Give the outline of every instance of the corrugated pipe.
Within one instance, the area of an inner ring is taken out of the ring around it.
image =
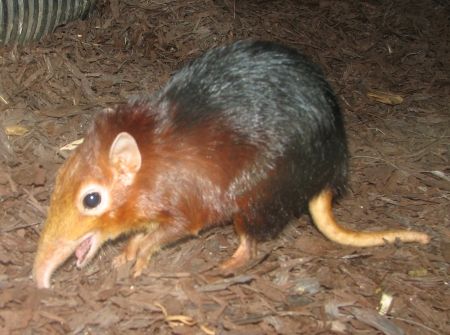
[[[22,44],[27,42],[39,40],[48,33],[53,31],[56,27],[77,19],[86,17],[96,0],[0,0],[0,45],[4,45],[8,43],[17,43]]]

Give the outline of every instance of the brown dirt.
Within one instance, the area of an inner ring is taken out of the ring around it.
[[[447,1],[384,1],[312,1],[112,0],[99,2],[91,18],[62,27],[39,43],[25,46],[0,48],[0,157],[0,334],[427,334],[449,334],[450,189],[450,6]],[[351,152],[351,192],[335,207],[337,218],[348,226],[360,229],[409,228],[428,232],[433,239],[429,245],[403,244],[364,249],[343,247],[329,242],[310,224],[307,216],[289,226],[278,238],[260,245],[261,262],[238,276],[224,279],[209,275],[211,267],[231,255],[237,243],[231,227],[218,228],[159,252],[141,278],[131,280],[128,269],[111,271],[111,261],[121,245],[108,245],[88,268],[77,270],[71,260],[55,274],[53,290],[36,290],[30,276],[38,237],[44,220],[56,170],[68,154],[58,148],[82,136],[86,125],[97,110],[124,100],[131,95],[157,90],[184,63],[206,50],[242,38],[261,38],[279,41],[298,48],[322,65],[341,102],[346,119]],[[394,298],[385,313],[378,313],[380,299],[386,293]]]

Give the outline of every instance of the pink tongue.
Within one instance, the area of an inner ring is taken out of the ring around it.
[[[89,237],[83,241],[77,248],[75,252],[75,254],[78,260],[77,263],[77,265],[81,265],[83,262],[87,254],[90,249],[91,245],[91,237]]]

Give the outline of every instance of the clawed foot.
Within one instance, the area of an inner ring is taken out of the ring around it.
[[[124,265],[128,262],[126,254],[124,250],[121,254],[115,257],[114,258],[112,262],[112,266],[114,269],[118,269],[120,267]]]
[[[248,263],[250,259],[248,259],[232,257],[221,264],[220,263],[219,269],[219,273],[224,276],[231,276],[236,274],[245,267]]]
[[[146,268],[149,260],[148,258],[139,257],[136,261],[133,268],[133,278],[136,278],[140,276],[145,268]]]
[[[141,248],[145,235],[143,234],[138,234],[131,239],[128,243],[124,249],[121,254],[115,257],[112,263],[113,268],[117,269],[122,266],[129,262],[135,262],[133,269],[133,277],[135,278],[141,275],[143,271],[146,267],[152,253],[147,250],[146,253],[148,255],[143,255],[144,253],[142,249],[149,249],[147,248]]]
[[[131,259],[128,259],[126,252],[124,252],[114,258],[112,264],[113,268],[117,269],[122,266],[128,263],[128,262],[132,262],[135,261],[135,263],[133,267],[133,278],[140,276],[147,265],[149,260],[149,257],[135,257]]]
[[[116,269],[124,265],[129,262],[135,262],[133,268],[133,278],[139,277],[147,266],[153,253],[159,248],[154,246],[150,243],[149,245],[144,237],[149,235],[142,234],[138,234],[130,240],[121,254],[114,258],[112,265]]]
[[[241,240],[239,246],[230,259],[229,259],[220,265],[220,269],[224,275],[228,275],[233,274],[247,265],[251,259],[255,257],[257,253],[256,246],[256,242],[252,239],[245,236],[241,236]]]

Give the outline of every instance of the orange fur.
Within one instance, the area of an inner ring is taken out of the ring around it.
[[[252,212],[254,198],[269,206],[272,200],[273,180],[280,180],[289,168],[289,162],[273,161],[278,165],[260,179],[253,177],[259,173],[258,155],[260,148],[250,144],[218,121],[200,124],[183,131],[176,131],[168,127],[153,137],[148,135],[152,120],[135,106],[128,111],[129,118],[121,120],[109,120],[110,113],[97,118],[94,128],[88,134],[84,142],[60,169],[52,196],[50,210],[40,241],[34,267],[34,273],[40,287],[49,287],[50,274],[87,240],[95,246],[87,257],[88,261],[105,241],[114,239],[123,234],[137,234],[132,238],[122,254],[114,260],[114,265],[118,266],[127,261],[135,261],[134,276],[141,274],[152,254],[161,247],[189,235],[196,235],[199,231],[212,225],[233,221],[240,240],[240,245],[230,260],[223,265],[223,269],[230,270],[243,265],[256,254],[256,237],[249,233],[249,229],[265,229],[260,215],[250,222],[245,215]],[[332,215],[332,191],[326,188],[309,201],[309,209],[314,222],[320,231],[328,238],[338,243],[356,246],[371,246],[399,240],[410,242],[428,243],[429,237],[425,234],[409,231],[356,232],[339,226]],[[103,185],[110,196],[108,210],[98,215],[90,215],[79,211],[80,190],[91,183]],[[111,150],[119,134],[129,132],[135,140],[120,142],[117,150]],[[137,145],[138,149],[131,150],[131,156],[117,157],[122,151],[122,145]],[[137,158],[132,155],[142,155],[142,165]],[[242,188],[242,179],[246,184],[246,189]],[[84,260],[78,261],[84,266]]]

